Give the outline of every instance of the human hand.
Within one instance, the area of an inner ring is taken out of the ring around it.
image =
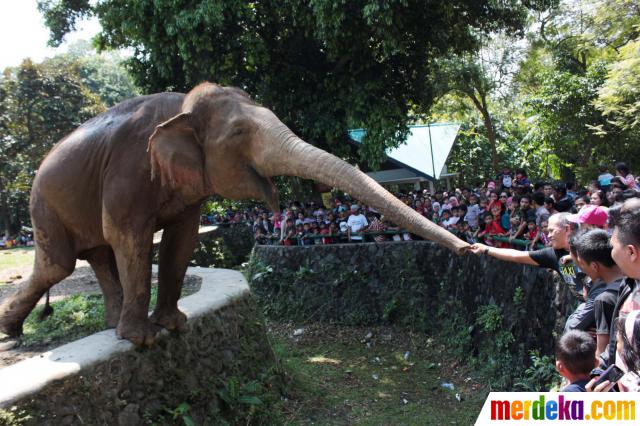
[[[571,262],[572,260],[570,255],[565,255],[561,257],[559,261],[560,263],[560,264],[564,265]]]
[[[486,249],[489,248],[485,245],[480,243],[476,243],[469,246],[468,250],[477,255],[479,255],[483,254]]]
[[[597,376],[592,379],[585,387],[588,393],[589,392],[609,392],[611,389],[615,384],[607,380],[604,381],[594,388],[594,383],[598,380],[599,376]]]

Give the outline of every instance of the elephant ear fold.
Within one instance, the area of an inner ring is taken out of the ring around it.
[[[201,144],[191,123],[191,113],[181,113],[157,126],[154,132],[149,139],[148,149],[150,153],[151,171],[151,179],[154,180],[159,177],[162,185],[193,195],[204,195],[204,156]]]

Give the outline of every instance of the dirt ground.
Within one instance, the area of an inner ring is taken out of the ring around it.
[[[75,271],[68,277],[50,289],[50,301],[55,302],[61,300],[68,296],[79,294],[102,294],[99,285],[91,267],[84,261],[78,261]],[[10,338],[0,333],[0,368],[13,364],[27,358],[39,355],[67,342],[64,341],[53,341],[46,339],[40,344],[24,346],[20,339]],[[0,302],[26,281],[31,270],[31,266],[11,268],[0,271],[0,283],[6,282],[0,286]],[[198,291],[202,281],[200,277],[187,275],[183,285],[183,297]],[[157,285],[157,273],[152,273],[152,286]],[[45,296],[37,304],[44,304]]]

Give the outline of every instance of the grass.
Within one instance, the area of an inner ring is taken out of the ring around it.
[[[43,321],[37,320],[42,308],[35,309],[27,318],[23,326],[22,345],[27,347],[53,343],[60,344],[89,335],[106,328],[104,321],[104,303],[101,295],[89,295],[77,294],[66,298],[58,302],[53,302],[54,313]]]
[[[19,247],[0,251],[0,273],[3,269],[33,266],[35,254],[34,247]]]
[[[302,337],[298,340],[279,332],[270,334],[275,352],[292,378],[292,398],[285,406],[290,425],[312,424],[333,425],[351,424],[368,425],[466,425],[474,423],[489,391],[481,386],[468,371],[443,355],[443,346],[424,336],[415,335],[407,339],[409,333],[403,329],[380,328],[375,332],[395,336],[387,342],[379,340],[369,348],[361,339],[367,331],[363,328],[321,326],[330,330],[311,338]],[[450,390],[442,387],[442,383],[453,383],[456,389]],[[348,339],[336,338],[336,333],[348,336],[353,333]]]
[[[21,341],[22,346],[27,347],[48,345],[55,346],[84,337],[107,328],[104,319],[104,301],[102,295],[95,295],[77,294],[51,304],[55,312],[43,321],[38,321],[38,316],[43,308],[40,307],[31,312],[25,321]],[[150,309],[155,307],[157,296],[157,288],[152,286]]]

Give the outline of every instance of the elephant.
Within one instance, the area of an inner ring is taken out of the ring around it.
[[[56,144],[44,159],[33,182],[30,205],[36,247],[33,272],[26,282],[0,304],[0,331],[10,336],[21,336],[23,322],[45,292],[73,272],[77,259],[86,259],[94,270],[104,296],[106,325],[116,329],[116,334],[138,346],[151,345],[158,326],[171,330],[183,330],[187,319],[177,306],[186,269],[197,242],[201,203],[214,194],[231,199],[261,199],[274,211],[279,209],[279,198],[271,177],[287,175],[316,180],[331,187],[336,187],[373,206],[395,223],[420,236],[440,243],[461,255],[469,245],[429,221],[389,193],[368,176],[346,162],[300,139],[267,108],[255,102],[241,89],[204,82],[186,94],[170,92],[142,96],[124,101],[83,124]],[[154,232],[164,229],[159,248],[159,281],[156,309],[149,315],[152,243]]]

